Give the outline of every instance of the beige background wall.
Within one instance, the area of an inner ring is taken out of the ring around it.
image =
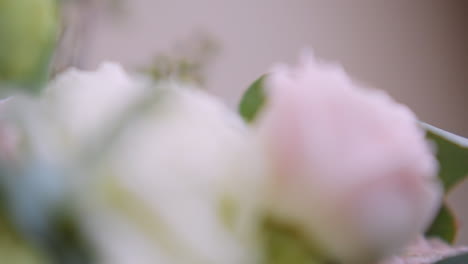
[[[210,33],[217,38],[222,46],[221,54],[209,70],[208,88],[225,99],[233,107],[245,87],[275,62],[294,62],[300,50],[305,47],[313,48],[319,57],[341,63],[356,78],[387,91],[398,100],[410,106],[422,120],[468,137],[468,1],[396,1],[360,0],[356,1],[274,0],[131,0],[124,3],[124,16],[119,17],[101,14],[94,25],[84,62],[85,67],[94,68],[101,60],[115,60],[123,63],[130,68],[145,65],[151,62],[153,54],[169,49],[172,44],[200,30]],[[460,238],[462,242],[468,243],[468,210],[464,201],[468,196],[468,184],[463,188],[459,188],[452,198],[454,207],[460,212],[463,233]]]

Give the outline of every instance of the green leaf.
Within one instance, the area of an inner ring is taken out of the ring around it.
[[[436,217],[431,225],[425,233],[426,237],[437,237],[451,244],[455,241],[456,236],[457,232],[457,225],[456,220],[452,212],[448,206],[444,204],[439,211]]]
[[[468,263],[468,253],[464,253],[459,255],[446,258],[435,263],[436,264],[464,264]]]
[[[244,94],[241,100],[239,107],[239,111],[241,115],[245,121],[250,122],[254,121],[257,115],[265,103],[266,99],[264,88],[264,81],[267,75],[263,75],[254,82],[247,90]]]
[[[445,193],[447,194],[459,183],[468,176],[468,139],[456,135],[430,125],[423,123],[421,124],[426,130],[428,139],[435,143],[437,152],[436,156],[439,162],[439,178],[443,185]],[[450,209],[445,204],[439,211],[436,217],[429,228],[426,232],[426,236],[431,237],[438,237],[449,243],[453,243],[455,239],[457,232],[456,218]]]
[[[427,130],[427,138],[436,144],[437,156],[440,168],[439,173],[439,177],[443,184],[446,193],[448,193],[455,185],[463,180],[468,174],[468,139],[461,137],[435,127],[427,124],[422,123],[423,127]]]

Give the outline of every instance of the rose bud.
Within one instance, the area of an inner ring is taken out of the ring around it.
[[[0,93],[1,97],[10,95],[11,89],[15,89],[20,88],[36,94],[48,78],[48,70],[56,40],[58,29],[58,0],[0,0],[0,85]]]

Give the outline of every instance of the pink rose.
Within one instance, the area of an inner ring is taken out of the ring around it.
[[[270,161],[273,175],[270,200],[274,215],[285,222],[300,226],[311,242],[338,259],[359,263],[395,252],[424,231],[440,205],[441,189],[436,177],[437,165],[423,131],[418,126],[416,116],[406,107],[397,103],[384,92],[370,89],[351,80],[340,67],[319,62],[307,56],[298,67],[281,66],[273,70],[265,82],[269,101],[256,124]]]

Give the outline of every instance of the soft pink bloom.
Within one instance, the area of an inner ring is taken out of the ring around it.
[[[436,178],[437,164],[413,113],[406,107],[397,103],[384,92],[367,88],[351,80],[340,67],[319,62],[307,56],[297,67],[282,66],[273,70],[266,82],[269,102],[258,121],[259,134],[264,141],[266,150],[270,158],[273,176],[271,196],[273,211],[279,218],[294,225],[299,225],[315,244],[334,256],[349,261],[385,255],[394,252],[402,247],[425,229],[434,215],[440,203],[441,191]]]

